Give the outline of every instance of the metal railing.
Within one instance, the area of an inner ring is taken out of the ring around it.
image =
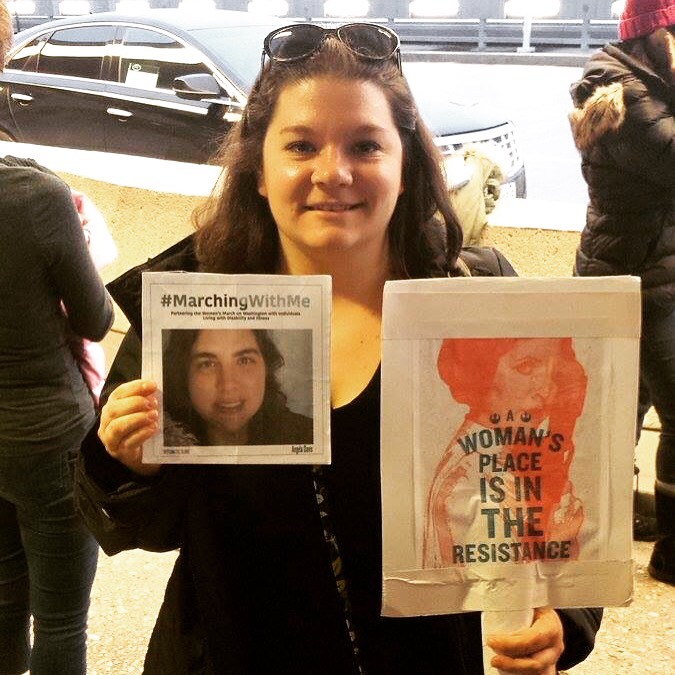
[[[369,18],[368,21],[386,24],[399,34],[404,47],[422,46],[441,50],[472,49],[479,51],[516,48],[523,42],[523,19],[413,19]],[[586,50],[599,47],[618,38],[617,21],[585,19],[573,20],[533,19],[529,41],[533,47],[568,47]],[[13,15],[15,31],[22,30],[59,17],[55,15]],[[321,17],[317,17],[310,20],[323,23],[332,23],[335,21]],[[346,20],[334,20],[342,24]],[[295,18],[300,21],[307,19]]]
[[[407,45],[432,45],[438,49],[448,49],[457,48],[481,51],[499,47],[503,48],[518,47],[523,41],[523,19],[487,19],[431,20],[425,21],[417,20],[395,19],[387,24],[399,34],[403,43]],[[584,50],[599,47],[618,38],[617,20],[545,20],[533,20],[529,42],[534,47],[570,47]]]

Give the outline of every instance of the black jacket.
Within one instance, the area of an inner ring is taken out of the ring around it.
[[[627,43],[609,44],[592,56],[585,66],[582,79],[572,86],[571,93],[575,108],[570,117],[574,139],[582,157],[582,171],[588,186],[590,200],[586,224],[576,256],[576,272],[583,276],[595,276],[628,274],[641,276],[645,306],[653,309],[671,311],[675,305],[675,232],[674,211],[675,189],[675,88],[646,64],[648,60],[640,58],[642,41],[631,41]]]
[[[331,552],[324,533],[311,466],[164,466],[158,477],[144,482],[108,456],[93,430],[85,442],[77,477],[77,500],[83,516],[108,555],[131,547],[159,551],[181,547],[181,552],[172,575],[146,657],[145,673],[166,675],[195,673],[252,675],[274,673],[300,675],[351,675],[357,672],[345,622],[344,605],[336,587]],[[327,496],[351,594],[354,621],[368,675],[477,675],[483,671],[479,614],[393,619],[380,617],[381,542],[379,496],[379,372],[358,399],[359,403],[334,410],[331,419],[334,456],[352,453],[340,472],[336,462],[326,471]],[[561,612],[567,646],[559,667],[570,667],[591,652],[601,610],[568,610]],[[110,387],[138,376],[140,343],[132,328],[111,368]],[[137,269],[111,285],[111,291],[138,331],[140,276]],[[196,269],[189,240],[149,264],[153,268]],[[466,256],[469,266],[488,275],[513,272],[503,258],[475,251]]]
[[[15,455],[71,450],[79,444],[95,415],[91,397],[69,346],[72,334],[92,340],[101,340],[111,327],[114,318],[112,303],[92,262],[68,186],[58,176],[31,160],[8,156],[0,158],[0,455]]]

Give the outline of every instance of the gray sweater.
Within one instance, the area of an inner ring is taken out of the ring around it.
[[[73,206],[68,186],[58,177],[31,161],[7,156],[0,159],[0,452],[6,455],[63,450],[77,446],[94,419],[93,403],[67,342],[68,327],[79,336],[95,341],[101,340],[111,327],[113,319],[112,303],[91,260],[77,214]],[[64,314],[61,303],[65,306],[68,318]]]

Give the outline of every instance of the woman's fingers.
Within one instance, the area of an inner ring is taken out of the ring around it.
[[[106,427],[115,420],[134,414],[147,413],[157,409],[157,402],[154,396],[156,389],[154,383],[143,380],[136,380],[118,386],[111,394],[101,412],[101,426]]]
[[[102,410],[98,435],[110,455],[137,473],[148,475],[156,473],[161,466],[142,463],[143,444],[157,431],[159,417],[155,395],[156,387],[155,383],[145,380],[135,380],[118,386],[111,394]]]
[[[148,437],[157,430],[158,412],[150,410],[146,412],[130,413],[113,417],[105,420],[102,415],[99,435],[109,452],[115,457],[119,451],[120,446],[132,447],[134,439],[139,432],[150,431]]]
[[[148,396],[156,392],[157,386],[155,383],[149,380],[137,379],[119,385],[110,395],[109,400],[117,400],[129,397],[130,396]]]
[[[555,654],[555,650],[545,650],[526,658],[512,658],[501,655],[495,656],[491,661],[491,665],[501,671],[518,675],[556,675],[557,671],[554,660],[553,664],[551,661]]]
[[[142,416],[152,415],[156,415],[157,411],[157,402],[153,397],[131,396],[124,399],[109,400],[104,406],[101,412],[101,418],[102,426],[107,426],[113,424],[119,420],[123,420],[128,417],[134,416],[140,420]]]
[[[139,474],[148,476],[156,474],[160,469],[162,465],[143,463],[143,445],[156,431],[158,427],[144,427],[133,433],[124,439],[118,448],[118,452],[116,459],[122,462],[133,471]]]
[[[556,664],[564,648],[562,624],[558,615],[554,609],[547,607],[535,610],[533,623],[529,628],[506,635],[495,635],[488,638],[488,644],[498,654],[491,660],[491,665],[496,668],[519,675],[556,675]]]

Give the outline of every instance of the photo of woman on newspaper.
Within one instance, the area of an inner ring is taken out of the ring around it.
[[[165,447],[311,444],[313,440],[313,419],[290,410],[278,379],[278,373],[284,364],[284,358],[267,330],[233,329],[174,329],[163,331],[163,377],[164,443]]]
[[[463,421],[454,434],[434,472],[427,497],[422,555],[424,568],[438,568],[471,562],[519,562],[556,556],[574,558],[578,556],[577,536],[584,519],[583,504],[575,495],[569,476],[575,452],[574,432],[586,398],[587,376],[575,354],[571,338],[472,338],[444,340],[438,355],[437,370],[455,402],[469,407]]]

